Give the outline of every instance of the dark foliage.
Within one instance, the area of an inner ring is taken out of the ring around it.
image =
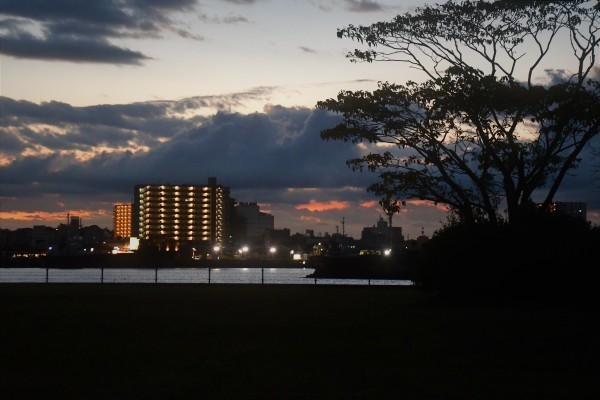
[[[595,261],[600,243],[600,228],[591,228],[587,222],[556,214],[533,213],[521,223],[497,225],[489,224],[455,224],[440,231],[423,247],[419,257],[416,278],[417,284],[425,290],[436,292],[447,298],[467,300],[527,301],[540,304],[570,301],[589,301],[595,291],[596,281],[594,277],[598,267]]]

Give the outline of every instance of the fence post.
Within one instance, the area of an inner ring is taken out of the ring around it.
[[[262,267],[261,270],[261,284],[264,284],[264,267]]]
[[[314,284],[317,285],[317,278],[315,275],[314,280]]]
[[[104,278],[104,269],[102,266],[101,271],[101,284],[103,284]]]
[[[48,283],[49,279],[49,268],[50,267],[46,266],[46,271],[45,282]]]
[[[158,267],[156,267],[155,270],[155,283],[157,283],[158,279]]]
[[[208,284],[212,283],[211,282],[211,269],[212,268],[208,267]]]

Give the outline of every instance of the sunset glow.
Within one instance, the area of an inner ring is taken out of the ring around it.
[[[306,204],[300,204],[294,207],[298,210],[307,210],[313,212],[319,212],[331,210],[341,210],[346,209],[350,207],[350,203],[346,201],[339,201],[335,200],[324,202],[320,202],[313,200]]]

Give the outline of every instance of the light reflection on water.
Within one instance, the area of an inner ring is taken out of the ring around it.
[[[335,285],[390,285],[409,286],[413,284],[411,280],[354,279],[315,278],[307,277],[315,271],[310,268],[168,268],[161,269],[125,268],[90,268],[72,269],[18,268],[0,268],[0,283],[166,283],[226,284],[290,284]]]

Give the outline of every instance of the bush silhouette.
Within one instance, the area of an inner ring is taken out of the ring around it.
[[[563,301],[562,297],[567,296],[580,300],[587,299],[592,291],[592,283],[595,272],[594,253],[600,242],[599,228],[590,228],[589,223],[566,216],[554,214],[534,213],[519,224],[475,224],[471,225],[457,224],[444,228],[422,247],[417,262],[416,283],[424,289],[455,298],[471,299],[530,300],[541,302],[556,300]]]

